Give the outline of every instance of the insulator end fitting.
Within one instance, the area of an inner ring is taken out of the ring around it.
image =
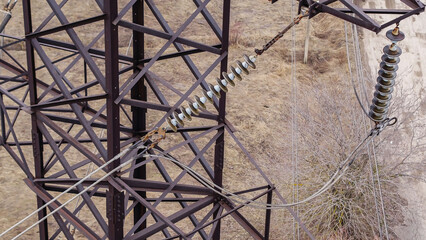
[[[401,30],[400,32],[399,27],[396,27],[395,29],[387,31],[386,36],[387,38],[393,42],[397,42],[401,41],[405,39],[405,35]]]

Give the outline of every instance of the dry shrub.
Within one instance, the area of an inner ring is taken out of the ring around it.
[[[242,21],[237,21],[233,23],[232,23],[230,27],[229,34],[229,44],[232,45],[238,45],[239,43],[239,39],[241,38],[241,34],[242,32],[241,27],[243,23]]]
[[[299,207],[301,217],[308,227],[318,239],[375,239],[380,235],[379,231],[384,231],[383,227],[379,229],[378,222],[383,226],[383,220],[378,190],[377,171],[380,177],[385,211],[389,233],[392,239],[397,237],[392,228],[403,221],[406,202],[398,193],[398,178],[395,178],[395,165],[389,162],[385,163],[382,158],[378,158],[378,168],[376,168],[371,148],[367,151],[362,150],[347,173],[329,190],[314,200]],[[331,176],[357,145],[366,137],[369,127],[363,127],[363,117],[349,87],[338,83],[334,86],[318,83],[302,86],[300,94],[304,96],[310,96],[305,101],[301,99],[298,115],[300,140],[299,147],[301,158],[299,164],[299,181],[301,185],[299,191],[299,199],[304,199],[321,187]],[[374,144],[379,145],[383,140],[381,135]]]

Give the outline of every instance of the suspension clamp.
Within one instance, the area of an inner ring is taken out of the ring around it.
[[[395,125],[397,123],[398,119],[395,117],[391,118],[387,118],[384,120],[380,122],[376,122],[376,125],[374,129],[372,129],[369,136],[378,136],[386,127]]]
[[[143,143],[151,139],[151,143],[147,148],[147,150],[149,150],[156,146],[156,145],[164,139],[166,138],[166,128],[164,127],[159,127],[161,128],[157,128],[149,132],[141,139]]]
[[[283,37],[285,33],[300,22],[302,18],[309,16],[309,14],[307,13],[302,13],[293,19],[293,21],[286,27],[281,31],[271,40],[266,44],[264,45],[262,49],[255,49],[255,52],[259,57],[262,53],[266,51],[281,38]]]
[[[294,24],[298,24],[303,18],[308,16],[310,14],[306,13],[301,13],[303,14],[300,14],[296,17],[294,19]]]

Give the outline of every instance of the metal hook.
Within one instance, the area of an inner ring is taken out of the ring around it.
[[[15,0],[11,6],[9,6],[9,11],[10,11],[14,8],[17,3],[18,0]],[[9,1],[10,1],[11,0],[9,0]]]
[[[392,126],[396,124],[398,120],[396,117],[394,117],[390,119],[388,125],[388,126]]]
[[[12,0],[7,0],[9,1],[5,4],[4,9],[6,12],[8,9],[9,5],[11,1]]]

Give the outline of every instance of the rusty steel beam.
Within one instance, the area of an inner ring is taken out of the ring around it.
[[[37,121],[38,119],[35,113],[31,113],[31,131],[33,143],[33,155],[35,167],[35,177],[40,178],[44,177],[43,164],[43,155],[42,153],[43,149],[42,140],[42,136],[40,131],[37,126]],[[30,95],[30,104],[37,104],[37,89],[35,68],[34,49],[29,38],[25,40],[26,46],[26,54],[27,60],[28,76]],[[30,0],[22,1],[23,5],[24,17],[24,22],[25,34],[29,34],[33,31],[32,29],[31,6]],[[47,219],[39,223],[39,236],[41,240],[48,240],[48,224]],[[45,201],[37,194],[37,208],[39,208],[45,204]],[[47,214],[46,208],[38,212],[38,218],[41,219]]]
[[[118,73],[119,69],[118,44],[118,27],[111,22],[117,17],[118,11],[118,4],[117,0],[111,0],[109,1],[104,1],[104,12],[106,16],[104,24],[105,32],[105,75],[107,99],[106,98],[107,112],[107,136],[108,140],[107,145],[107,157],[105,160],[114,158],[118,154],[120,153],[120,120],[119,116],[120,107],[113,101],[119,96],[119,77]],[[110,184],[108,189],[107,200],[108,238],[112,240],[119,240],[124,238],[124,194]],[[108,165],[108,171],[111,171],[120,165],[120,159],[116,159],[112,164]],[[113,178],[119,177],[114,173]],[[88,62],[89,67],[92,65]]]
[[[145,36],[143,32],[139,32],[133,29],[133,74],[137,75],[140,70],[138,66],[140,62],[145,56]],[[131,105],[132,117],[132,128],[134,136],[138,136],[140,132],[146,131],[147,120],[146,118],[147,108]],[[127,235],[133,230],[138,231],[145,229],[147,226],[147,221],[140,222],[142,217],[146,212],[146,207],[137,201],[135,201],[136,204],[133,208],[133,218],[134,228],[131,229]],[[132,24],[140,25],[144,26],[145,14],[144,4],[142,0],[136,0],[132,7]],[[147,90],[144,79],[139,81],[131,91],[131,101],[148,101]],[[142,165],[142,166],[133,170],[133,176],[138,182],[146,180],[147,174],[146,165]],[[146,199],[147,197],[145,189],[143,191],[139,190],[137,192],[141,197]],[[143,157],[136,159],[135,164],[143,162],[146,158]],[[116,18],[120,18],[120,14]]]
[[[120,95],[115,101],[118,104],[131,89],[144,75],[155,62],[168,48],[172,43],[174,43],[179,36],[189,25],[196,17],[200,12],[200,11],[206,7],[206,5],[211,1],[209,0],[205,0],[197,9],[182,25],[171,37],[167,42],[155,55],[139,73],[136,77],[127,83],[125,83],[125,86]]]
[[[120,26],[134,30],[139,32],[144,33],[164,39],[169,40],[173,38],[174,38],[174,36],[171,34],[166,33],[140,25],[126,21],[122,20],[117,24]],[[216,48],[203,44],[184,38],[180,37],[176,37],[173,41],[179,43],[199,49],[208,52],[218,54],[220,53],[220,49]]]
[[[126,98],[121,101],[121,104],[128,105],[139,108],[144,109],[150,109],[167,112],[171,110],[173,106],[169,106],[166,104],[158,104],[150,102],[140,100],[130,99],[126,99]],[[196,118],[201,118],[213,120],[217,120],[219,116],[207,113],[201,113],[197,116],[193,116]],[[176,112],[181,113],[180,109],[176,109]]]
[[[358,6],[351,1],[345,0],[340,0],[338,1],[348,8],[336,8],[329,6],[332,3],[337,2],[337,0],[330,0],[312,1],[303,0],[299,2],[299,14],[303,7],[309,9],[309,17],[311,18],[322,12],[327,13],[372,31],[378,33],[385,28],[391,25],[399,22],[413,15],[421,13],[425,10],[425,5],[421,2],[417,0],[403,0],[401,1],[411,8],[411,10],[403,9],[364,9]],[[367,14],[381,14],[402,15],[380,25]],[[354,14],[356,16],[348,15],[350,14]]]
[[[5,51],[11,61],[0,60],[0,65],[6,68],[14,77],[0,76],[0,119],[2,128],[1,143],[27,175],[27,183],[38,196],[38,206],[52,199],[50,192],[62,192],[81,179],[75,173],[90,165],[100,166],[120,152],[121,148],[128,147],[155,127],[160,127],[173,112],[181,112],[178,108],[197,88],[208,89],[206,78],[215,70],[227,72],[230,16],[230,0],[218,0],[223,2],[221,27],[206,8],[210,0],[192,0],[196,8],[175,31],[169,26],[162,13],[153,0],[129,0],[123,8],[118,6],[118,0],[95,1],[103,13],[70,22],[64,7],[69,1],[46,0],[51,11],[36,29],[32,30],[30,0],[24,0],[25,39],[15,38],[8,46],[26,40],[27,70],[11,52]],[[69,222],[88,239],[144,239],[159,232],[169,239],[171,229],[182,238],[200,237],[204,239],[220,239],[222,217],[230,215],[256,239],[262,236],[250,221],[242,216],[232,204],[217,203],[220,197],[201,183],[187,184],[185,178],[187,171],[183,170],[175,177],[169,171],[170,164],[166,164],[163,159],[145,156],[138,159],[128,167],[116,173],[82,195],[82,202],[72,211],[63,208],[53,216],[58,229],[49,234],[47,220],[39,225],[40,239],[55,238],[62,232],[68,238],[72,238],[68,226]],[[204,124],[179,128],[175,138],[164,146],[155,146],[157,150],[170,157],[186,146],[193,155],[188,161],[181,159],[191,167],[199,163],[204,174],[219,186],[224,184],[223,174],[225,134],[235,131],[226,117],[226,95],[221,91],[222,98],[214,100],[214,110],[204,111],[196,118],[213,120],[211,126]],[[152,65],[180,57],[194,77],[189,88],[182,92],[165,79],[156,74]],[[182,33],[198,16],[202,16],[218,40],[215,44],[209,45],[182,37]],[[31,141],[18,138],[14,128],[19,114],[31,114],[34,137]],[[119,28],[127,28],[133,32],[133,53],[129,56],[118,54]],[[105,25],[88,44],[84,45],[74,28],[89,26],[103,20]],[[167,43],[148,58],[145,55],[145,33],[157,39],[166,39]],[[95,218],[102,231],[100,236],[77,216],[85,205],[90,211],[84,212]],[[33,177],[21,148],[32,144],[36,166]],[[191,54],[203,53],[215,57],[214,62],[204,68],[204,73],[200,72],[197,60]],[[267,202],[271,202],[272,184],[240,190],[234,194],[240,194],[267,189]],[[108,172],[129,159],[136,153],[135,149],[103,169],[101,173]],[[158,206],[162,203],[178,203],[178,207],[171,216],[164,215]],[[175,223],[184,219],[190,220],[196,232],[184,233]],[[163,31],[153,28],[144,22],[144,16],[150,10]],[[163,181],[147,180],[149,162],[161,176]],[[66,33],[72,42],[68,43],[47,38],[47,34]],[[68,194],[78,194],[97,179],[89,179],[71,190]],[[106,219],[100,212],[94,201],[99,198],[106,199]],[[67,78],[67,73],[82,69],[84,75],[81,81]],[[164,113],[159,121],[149,122],[149,109]],[[269,235],[271,211],[266,211],[264,238]],[[47,48],[57,49],[67,54],[54,60]],[[125,232],[123,226],[124,220],[133,213],[133,226]],[[29,92],[30,104],[18,95],[18,89]],[[69,157],[72,148],[84,156],[78,161]],[[172,91],[179,100],[171,101],[168,94],[163,92],[163,86]],[[51,75],[37,80],[36,72],[45,69]],[[46,28],[55,16],[61,24],[53,28]],[[132,22],[123,20],[123,16],[132,11]],[[209,159],[205,153],[210,149],[214,150],[213,160]],[[146,196],[146,192],[161,192],[159,197]],[[120,75],[131,71],[131,76],[119,81]],[[34,59],[36,55],[43,63],[35,68]],[[98,131],[107,129],[107,136],[97,136]],[[61,206],[58,201],[49,207],[51,211]],[[103,36],[105,41],[101,47],[94,47]],[[68,60],[64,70],[56,67]],[[164,52],[173,45],[177,52]],[[200,210],[209,206],[212,208],[200,215]],[[150,90],[158,101],[147,97]],[[211,231],[206,232],[205,224],[212,225]],[[105,61],[105,68],[98,66],[99,61]],[[43,148],[48,149],[46,156],[43,160]],[[155,223],[145,221],[151,215]],[[46,211],[40,211],[39,218],[46,215]],[[119,122],[121,117],[126,117],[128,121]],[[99,153],[91,152],[93,145]],[[1,98],[8,98],[6,106]],[[149,154],[157,154],[151,149]],[[170,129],[167,134],[174,134]]]
[[[197,202],[192,204],[188,207],[183,209],[168,217],[169,221],[174,223],[206,207],[215,201],[214,197],[209,196]],[[128,238],[129,240],[138,239],[144,239],[150,236],[151,236],[160,230],[166,228],[168,224],[165,222],[159,222],[157,223],[152,225]],[[179,236],[183,237],[186,235],[182,232]]]
[[[201,224],[189,233],[188,232],[187,236],[191,236],[197,232],[207,227],[212,224],[216,224],[222,219],[230,215],[235,217],[239,219],[239,223],[250,232],[252,237],[255,239],[268,239],[263,236],[256,230],[255,230],[253,226],[246,225],[246,221],[242,215],[237,211],[246,206],[251,202],[256,200],[265,195],[270,195],[273,190],[273,186],[267,190],[261,193],[250,199],[250,201],[246,201],[245,203],[238,206],[234,207],[229,206],[230,203],[222,200],[219,205],[218,203],[213,209],[218,212],[217,216],[212,220],[206,223]],[[221,214],[220,209],[227,209],[227,212],[225,214]],[[173,239],[181,236],[175,236],[168,239]],[[203,223],[204,222],[208,221],[203,219]],[[213,227],[214,230],[217,227]]]
[[[103,14],[101,15],[85,19],[71,23],[66,24],[50,29],[42,31],[36,31],[26,35],[25,37],[29,39],[33,38],[37,38],[42,36],[55,33],[72,28],[80,26],[85,25],[102,20],[105,18],[105,14]]]
[[[66,208],[64,207],[57,211],[61,214],[62,218],[63,217],[73,224],[74,228],[75,227],[84,235],[89,239],[97,239],[95,240],[101,239],[96,233],[80,220]],[[44,202],[48,202],[52,200],[54,197],[41,187],[37,185],[34,184],[31,180],[25,179],[24,181],[30,189],[36,193],[38,197],[40,197]],[[55,209],[62,205],[61,204],[60,202],[56,201],[55,201],[49,206]]]
[[[225,127],[221,127],[217,132],[221,134],[216,141],[215,145],[214,158],[214,177],[213,181],[217,186],[222,187],[223,185],[223,171],[224,163],[225,141]],[[229,38],[230,16],[230,8],[231,0],[224,0],[222,28],[223,29],[221,54],[227,53],[229,48]],[[218,111],[219,113],[218,124],[225,124],[226,106],[226,93],[223,91],[220,92],[221,96],[219,100],[219,107]],[[216,224],[215,230],[213,234],[212,239],[216,240],[220,240],[221,236],[221,221],[219,220]],[[228,57],[226,56],[221,62],[219,78],[222,78],[220,73],[227,72],[228,64]],[[216,218],[219,212],[214,212],[214,218]]]

